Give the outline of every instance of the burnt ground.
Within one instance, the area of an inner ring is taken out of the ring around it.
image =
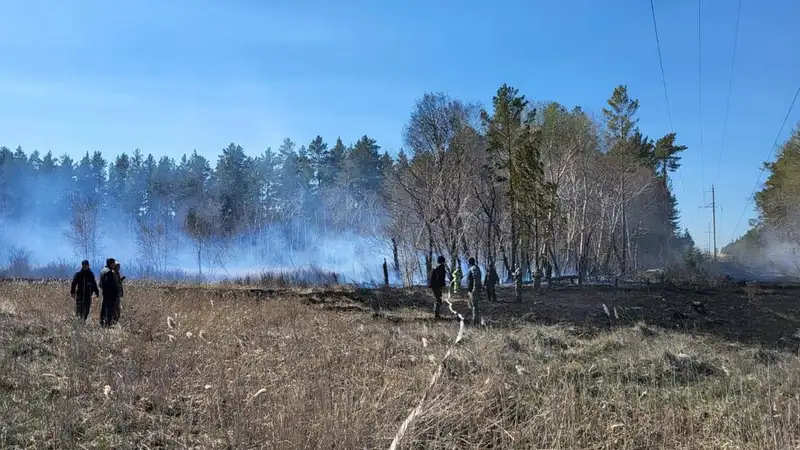
[[[513,287],[501,287],[498,291],[498,303],[483,301],[480,307],[487,324],[492,327],[516,327],[528,323],[566,326],[575,334],[588,337],[608,328],[631,325],[641,322],[649,326],[687,333],[712,335],[728,341],[791,351],[800,351],[800,285],[772,285],[762,284],[703,289],[671,287],[657,285],[620,287],[606,286],[556,286],[536,292],[529,286],[524,287],[521,302],[515,302]],[[326,289],[260,289],[256,288],[218,289],[219,298],[240,299],[246,298],[262,301],[278,296],[295,295],[308,303],[316,304],[325,309],[370,312],[377,318],[396,323],[408,321],[432,321],[433,298],[428,289],[420,288],[403,289],[387,288],[373,290],[337,287]],[[469,311],[465,296],[453,302],[457,310],[466,316]],[[404,314],[408,309],[417,310],[417,314]],[[164,289],[195,289],[190,287]],[[609,310],[606,314],[603,305]]]

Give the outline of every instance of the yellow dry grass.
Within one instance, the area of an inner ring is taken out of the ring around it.
[[[273,292],[260,300],[227,296],[212,289],[165,290],[154,285],[132,284],[126,288],[122,327],[105,331],[97,326],[97,304],[86,326],[72,321],[73,304],[63,284],[0,283],[0,448],[191,448],[360,449],[387,448],[403,420],[414,407],[458,329],[456,322],[430,322],[427,311],[408,309],[390,312],[400,320],[385,320],[356,305],[303,302],[298,291]],[[444,366],[444,373],[398,448],[469,449],[743,449],[794,448],[800,441],[800,360],[796,355],[659,330],[640,324],[584,338],[563,327],[527,325],[490,330],[471,328]]]

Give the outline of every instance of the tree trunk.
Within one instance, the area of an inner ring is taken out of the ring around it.
[[[621,267],[621,271],[623,275],[627,272],[628,244],[628,231],[627,224],[626,203],[625,190],[624,177],[624,173],[621,182],[622,210],[622,248]]]
[[[201,262],[202,244],[198,244],[197,253],[197,257],[198,269],[199,277],[202,278],[202,266]]]
[[[511,280],[511,276],[513,269],[509,264],[509,261],[506,253],[504,247],[501,246],[500,250],[503,261],[504,266],[506,275],[506,282],[510,282]]]
[[[517,221],[516,202],[512,200],[511,213],[511,234],[510,238],[511,242],[511,268],[510,272],[516,269],[518,262],[517,256],[518,254],[518,245],[517,241],[518,237]]]
[[[399,271],[400,267],[398,251],[398,247],[396,238],[393,237],[391,240],[392,241],[393,259],[393,268],[395,271]]]
[[[534,220],[533,230],[534,250],[534,276],[533,274],[534,282],[534,288],[538,290],[541,286],[541,254],[540,231],[539,222],[538,218]]]
[[[433,260],[433,253],[434,243],[432,229],[430,222],[426,222],[426,229],[428,236],[428,249],[427,253],[425,257],[425,266],[426,274],[430,274],[433,268],[432,266]]]

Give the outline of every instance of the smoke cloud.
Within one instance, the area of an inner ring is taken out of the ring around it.
[[[67,156],[58,159],[0,147],[0,276],[67,277],[76,271],[82,259],[90,259],[96,271],[109,256],[121,261],[126,275],[160,279],[201,278],[208,280],[304,272],[310,277],[327,272],[337,273],[336,281],[363,284],[382,283],[384,258],[391,264],[391,242],[384,238],[382,218],[387,216],[379,197],[382,165],[387,163],[388,155],[380,155],[375,141],[365,137],[353,146],[346,147],[340,142],[330,151],[320,138],[296,152],[293,143],[287,139],[277,155],[270,150],[256,157],[246,156],[242,148],[232,144],[222,153],[215,167],[196,153],[178,161],[135,153],[119,155],[109,164],[99,152],[75,162]],[[398,281],[394,270],[389,271],[393,283]]]

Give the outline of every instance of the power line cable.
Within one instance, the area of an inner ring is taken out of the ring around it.
[[[674,132],[673,128],[671,112],[667,88],[665,78],[665,73],[663,63],[662,52],[661,52],[659,35],[657,25],[656,16],[654,6],[654,1],[650,0],[651,12],[657,46],[657,49],[660,67],[663,88],[667,111],[669,120],[670,130]]]
[[[737,51],[739,30],[740,24],[742,1],[738,0],[738,4],[734,40],[730,70],[726,104],[723,125],[722,137],[716,173],[714,179],[718,181],[724,150],[729,114],[732,89],[732,85]]]
[[[658,56],[663,88],[667,112],[669,121],[670,131],[674,133],[674,131],[666,81],[662,54],[660,46],[660,41],[654,5],[654,0],[650,0],[651,13],[657,47]],[[682,172],[678,171],[678,173],[681,183],[681,189],[686,199],[686,190]],[[692,219],[691,208],[687,209],[689,213],[689,218]]]
[[[699,127],[701,170],[701,182],[704,190],[705,189],[704,174],[704,159],[703,118],[702,75],[702,0],[698,0],[698,93],[699,115]],[[703,191],[703,198],[704,200],[705,191]]]

